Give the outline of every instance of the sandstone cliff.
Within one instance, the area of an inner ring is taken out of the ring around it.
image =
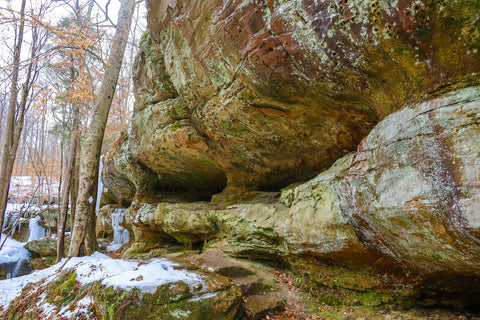
[[[119,174],[129,188],[118,197],[131,199],[136,191],[141,193],[151,189],[178,190],[194,189],[217,193],[227,187],[221,200],[248,190],[277,190],[291,183],[312,178],[346,153],[354,149],[380,119],[410,102],[416,101],[434,92],[478,82],[480,38],[477,1],[413,1],[409,0],[387,1],[319,1],[305,0],[283,1],[201,0],[153,1],[149,2],[148,26],[150,32],[144,36],[141,52],[136,61],[136,104],[134,117],[127,140],[128,148],[123,148],[113,159],[105,179],[111,181]]]
[[[244,1],[149,0],[149,32],[144,35],[135,67],[137,101],[129,133],[122,137],[117,149],[108,156],[103,178],[118,202],[131,203],[124,225],[135,233],[127,255],[141,256],[148,252],[165,252],[174,243],[190,248],[212,247],[235,257],[281,262],[297,274],[311,291],[349,303],[374,304],[413,299],[424,304],[478,306],[480,236],[479,153],[480,84],[480,3],[476,1],[405,0],[387,1],[340,0]]]

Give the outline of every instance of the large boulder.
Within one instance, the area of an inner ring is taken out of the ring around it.
[[[343,296],[350,302],[373,304],[393,301],[385,293],[395,293],[397,298],[408,296],[426,303],[462,304],[472,306],[478,304],[478,284],[480,280],[479,210],[480,206],[478,171],[480,167],[480,148],[477,143],[480,136],[480,87],[471,87],[443,95],[403,109],[384,118],[361,143],[356,153],[351,153],[339,160],[329,169],[306,183],[293,185],[282,190],[280,199],[233,205],[225,208],[212,203],[146,204],[130,210],[129,222],[134,226],[136,243],[147,242],[153,239],[144,237],[146,231],[157,236],[150,248],[174,239],[190,247],[195,243],[206,243],[233,256],[287,263],[310,283],[328,288],[343,288],[360,294]]]
[[[132,198],[133,191],[201,189],[214,193],[225,189],[223,195],[214,199],[222,201],[250,190],[277,190],[291,183],[312,178],[355,147],[379,120],[409,102],[417,101],[429,94],[478,83],[480,38],[479,2],[469,0],[451,1],[441,0],[357,1],[311,0],[274,1],[218,0],[186,0],[168,1],[150,0],[148,16],[149,32],[144,36],[135,66],[136,92],[137,101],[126,145],[110,158],[104,178],[111,189],[125,190],[125,194],[118,193],[118,199]]]
[[[71,258],[47,269],[24,277],[0,283],[5,296],[1,302],[4,307],[0,312],[1,319],[117,319],[208,320],[238,319],[242,312],[242,290],[228,278],[190,265],[187,271],[182,266],[165,259],[143,260],[137,261],[112,259],[100,253],[94,253],[91,257]]]
[[[45,237],[43,238],[27,242],[24,247],[31,253],[30,262],[35,270],[39,270],[44,269],[52,265],[56,262],[57,250],[57,238]],[[68,252],[71,238],[68,234],[65,239],[65,252]]]
[[[25,248],[33,255],[31,256],[35,258],[39,257],[56,256],[57,252],[57,243],[56,238],[47,237],[31,241],[25,244]],[[66,244],[68,251],[69,242],[68,240]]]
[[[480,167],[479,125],[480,115],[480,86],[450,93],[445,95],[402,110],[384,119],[360,144],[354,163],[335,188],[343,215],[355,229],[357,236],[368,248],[393,259],[398,265],[425,275],[436,275],[440,273],[471,273],[479,276],[480,268],[478,257],[480,253],[480,188],[478,171]]]

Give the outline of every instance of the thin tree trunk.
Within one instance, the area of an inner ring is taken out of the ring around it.
[[[63,160],[64,154],[63,156],[64,142],[64,138],[62,137],[60,144],[60,160],[59,177],[59,181],[57,193],[58,195],[58,199],[57,201],[61,200],[60,199],[62,187],[63,171]]]
[[[98,173],[100,153],[104,135],[105,128],[111,104],[115,91],[128,37],[135,5],[135,0],[123,0],[119,11],[115,35],[109,57],[109,60],[98,96],[95,102],[94,114],[83,145],[83,157],[80,166],[80,174],[79,191],[72,238],[69,252],[69,256],[80,256],[82,245],[86,254],[92,254],[97,248],[97,244],[95,230],[95,206],[97,194]]]
[[[70,202],[72,204],[70,210],[71,210],[70,215],[70,231],[71,229],[73,232],[74,220],[75,222],[76,205],[78,197],[79,181],[79,167],[81,151],[81,147],[80,138],[76,144],[75,161],[71,183]]]
[[[20,60],[21,50],[23,42],[25,9],[26,0],[22,0],[20,14],[19,29],[14,49],[14,54],[12,76],[12,83],[10,91],[9,105],[8,109],[6,129],[3,136],[1,162],[2,166],[0,172],[0,232],[3,226],[5,211],[7,203],[11,176],[13,168],[14,159],[16,155],[16,150],[12,150],[12,145],[14,138],[15,116],[17,103],[18,89],[17,87],[18,81]]]
[[[79,121],[79,108],[75,103],[73,106],[72,119],[73,121],[71,129],[71,134],[69,151],[65,176],[64,186],[62,190],[60,213],[60,220],[57,235],[57,263],[64,257],[65,251],[65,230],[68,210],[69,198],[69,194],[73,188],[71,188],[74,172],[76,160],[76,154],[79,131],[78,133]],[[70,67],[70,82],[74,83],[76,77],[74,67]],[[71,201],[71,208],[75,207],[76,203]],[[73,64],[73,57],[70,55],[71,63]]]
[[[72,179],[74,172],[76,157],[76,152],[78,140],[79,112],[79,108],[75,104],[73,115],[73,121],[71,137],[68,160],[66,170],[64,186],[62,191],[61,202],[60,222],[59,225],[57,239],[57,263],[64,257],[65,245],[65,230],[67,217],[69,198],[69,194],[71,189]],[[72,202],[70,206],[75,207],[75,202]]]

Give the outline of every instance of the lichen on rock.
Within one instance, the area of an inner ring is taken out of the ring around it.
[[[305,183],[296,184],[284,189],[278,198],[263,197],[249,203],[238,203],[227,207],[207,202],[143,204],[131,213],[137,243],[150,242],[150,249],[177,241],[191,250],[192,246],[216,248],[236,257],[264,260],[287,265],[309,283],[308,287],[341,288],[348,291],[332,291],[332,299],[351,303],[355,301],[372,305],[417,299],[420,294],[425,301],[447,301],[474,289],[469,283],[475,283],[479,277],[477,225],[478,187],[475,171],[480,165],[475,142],[479,135],[478,122],[480,99],[480,87],[471,87],[452,92],[402,109],[382,120],[362,142],[357,151],[338,160],[332,167]],[[438,288],[441,274],[445,275],[444,285],[450,288],[435,298],[428,296],[426,288]],[[463,303],[471,306],[475,304],[475,299],[465,298]],[[153,243],[151,237],[144,237],[145,233],[157,235]],[[463,285],[454,287],[455,278]]]
[[[150,0],[148,22],[149,30],[144,36],[141,44],[142,50],[136,61],[136,104],[134,116],[124,150],[112,159],[117,165],[109,167],[105,177],[112,189],[124,194],[122,198],[133,199],[132,192],[176,190],[203,190],[211,195],[225,189],[224,195],[214,199],[241,198],[244,192],[254,190],[278,190],[292,183],[312,178],[356,146],[383,117],[397,110],[407,102],[419,101],[427,95],[477,83],[480,66],[478,56],[479,45],[478,4],[474,1],[374,1],[360,0],[344,2],[303,0],[258,2],[233,0],[227,2],[187,0],[168,2]],[[139,183],[134,180],[145,175],[141,171],[160,174],[158,184]],[[120,158],[139,163],[141,170],[133,171],[119,166]],[[123,191],[121,185],[130,186]]]
[[[136,238],[125,254],[133,257],[163,254],[178,250],[218,249],[234,257],[262,260],[287,266],[306,282],[305,288],[334,301],[373,306],[398,301],[448,305],[461,296],[465,305],[474,306],[478,301],[465,293],[476,292],[480,268],[476,259],[479,253],[478,140],[480,49],[479,1],[407,0],[377,0],[210,1],[188,0],[165,1],[149,0],[148,31],[144,36],[135,66],[136,104],[129,132],[104,172],[105,184],[121,198],[132,202],[127,219]]]

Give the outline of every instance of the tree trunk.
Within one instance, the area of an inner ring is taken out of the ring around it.
[[[67,165],[64,184],[62,192],[61,201],[60,223],[59,223],[57,239],[57,263],[64,257],[65,237],[65,231],[67,216],[69,199],[69,195],[71,188],[74,173],[76,158],[76,154],[77,144],[79,139],[78,135],[79,117],[79,108],[75,105],[74,107],[72,128],[70,145]],[[71,202],[71,206],[74,207],[76,202]]]
[[[70,230],[73,230],[74,222],[75,221],[76,205],[78,196],[79,182],[79,167],[81,151],[80,137],[76,144],[75,159],[75,163],[74,165],[72,178],[70,190],[71,190],[70,195],[71,210],[70,215],[71,220],[70,221]]]
[[[17,103],[18,89],[18,82],[20,59],[22,44],[23,43],[25,8],[26,0],[22,0],[20,14],[19,30],[16,39],[14,50],[12,77],[12,82],[10,92],[9,102],[5,132],[3,133],[2,148],[0,178],[0,232],[3,226],[5,211],[7,203],[10,184],[10,180],[13,168],[14,159],[16,155],[16,149],[14,153],[11,149],[14,138],[15,124],[15,116]]]
[[[79,192],[77,201],[75,219],[71,243],[69,252],[69,256],[80,256],[82,245],[86,254],[92,254],[97,248],[97,244],[95,230],[95,207],[97,192],[99,161],[106,123],[111,104],[115,91],[128,37],[135,5],[135,0],[123,0],[119,10],[117,26],[105,73],[99,93],[95,103],[94,114],[83,145],[83,157],[80,166],[80,173]]]

